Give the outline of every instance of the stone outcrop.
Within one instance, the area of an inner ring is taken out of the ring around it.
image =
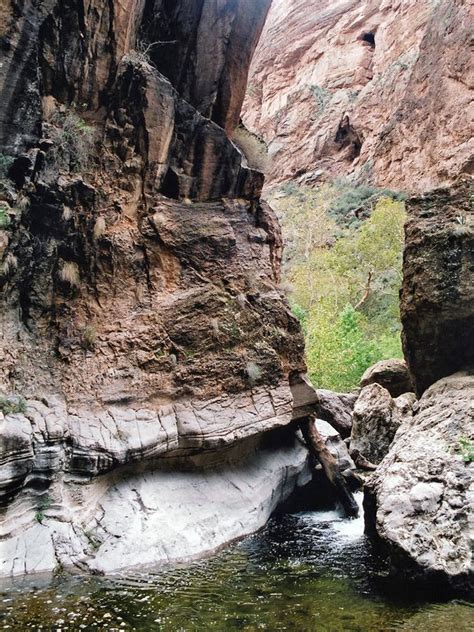
[[[179,2],[65,3],[9,1],[2,10],[2,38],[0,142],[2,148],[0,218],[0,392],[26,399],[15,408],[1,402],[1,549],[7,553],[1,573],[52,570],[57,564],[108,571],[120,566],[197,555],[262,526],[278,503],[292,491],[306,466],[306,452],[294,444],[294,429],[281,437],[279,430],[299,418],[288,381],[305,370],[301,330],[278,286],[282,245],[278,223],[270,207],[259,200],[264,175],[251,169],[229,137],[238,119],[250,59],[270,2]],[[189,523],[197,532],[181,534]],[[170,527],[160,527],[165,514]]]
[[[354,475],[355,465],[350,455],[346,444],[343,440],[339,432],[330,424],[326,421],[321,419],[315,419],[314,423],[318,432],[332,456],[336,459],[339,469],[344,477],[352,484],[354,480]]]
[[[405,229],[405,246],[403,268],[403,282],[401,296],[401,317],[403,328],[403,343],[406,358],[416,391],[420,394],[437,380],[465,368],[474,366],[474,273],[474,212],[472,206],[474,187],[472,178],[462,178],[449,189],[439,189],[409,200],[407,204],[408,220]]]
[[[383,360],[368,368],[364,373],[360,381],[360,385],[362,388],[370,384],[375,383],[380,385],[390,392],[390,396],[395,397],[413,391],[411,380],[405,360],[395,359]]]
[[[318,416],[333,426],[343,439],[350,436],[352,425],[352,415],[354,407],[358,397],[358,393],[338,393],[325,389],[316,389],[318,399],[316,408]]]
[[[132,438],[127,449],[136,451],[122,468],[112,463],[107,452],[102,452],[103,440],[109,436],[106,426],[94,427],[95,440],[92,446],[82,452],[75,446],[69,451],[67,442],[36,441],[32,468],[29,474],[29,489],[11,502],[2,525],[1,575],[10,575],[45,571],[73,565],[82,570],[102,573],[137,565],[161,563],[195,557],[214,550],[225,543],[261,528],[276,508],[299,486],[308,483],[310,474],[307,464],[307,452],[291,432],[268,446],[261,435],[239,443],[228,444],[227,450],[211,451],[187,459],[175,458],[161,444],[161,456],[167,455],[158,466],[150,451],[144,454],[140,441],[150,440],[154,425],[139,418],[136,422],[123,420],[117,424],[128,433],[121,441]],[[91,476],[98,466],[103,473],[101,477]],[[155,457],[160,457],[160,446],[156,446]]]
[[[299,178],[301,182],[316,182],[323,177],[332,178],[349,175],[358,181],[397,190],[423,191],[454,180],[460,172],[471,173],[474,146],[469,121],[473,77],[470,44],[473,23],[472,6],[464,2],[417,0],[390,2],[379,0],[318,1],[314,0],[274,0],[251,67],[243,118],[247,127],[264,138],[269,148],[270,162],[268,180],[270,184]]]
[[[472,374],[459,373],[436,382],[421,397],[419,410],[412,419],[407,419],[399,429],[389,452],[370,479],[366,501],[370,528],[374,529],[381,541],[389,545],[395,566],[412,569],[413,574],[447,582],[461,588],[468,588],[468,578],[472,576],[472,503],[474,488],[472,449],[474,438],[474,422],[472,404],[474,397],[474,378]],[[467,453],[471,444],[471,457]]]
[[[360,455],[371,463],[378,464],[388,452],[394,438],[402,423],[408,423],[413,414],[413,409],[416,399],[414,393],[407,393],[394,399],[387,390],[375,382],[363,388],[355,404],[353,412],[353,421],[350,439],[351,453]]]

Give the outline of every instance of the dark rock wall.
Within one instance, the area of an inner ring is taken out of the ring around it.
[[[44,390],[91,402],[173,401],[182,397],[200,398],[288,382],[288,374],[304,370],[302,336],[278,285],[281,250],[279,227],[271,209],[259,201],[264,175],[249,168],[226,134],[238,121],[250,59],[270,2],[138,2],[123,3],[70,0],[52,0],[42,3],[12,1],[3,9],[2,54],[0,92],[4,105],[0,126],[2,151],[12,162],[3,181],[1,199],[7,221],[0,229],[2,308],[1,389],[39,397]]]
[[[413,377],[416,390],[420,394],[436,381],[460,370],[474,366],[474,219],[473,203],[474,187],[471,178],[465,176],[449,189],[440,189],[407,201],[408,219],[405,230],[404,277],[401,295],[401,310],[404,350],[408,365]]]

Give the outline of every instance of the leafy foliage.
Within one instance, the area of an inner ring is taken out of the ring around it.
[[[474,443],[464,436],[459,439],[458,451],[460,452],[463,459],[465,463],[470,463],[474,462]]]
[[[405,195],[386,189],[380,189],[364,185],[355,187],[349,183],[343,180],[335,182],[334,186],[337,190],[337,194],[328,209],[330,216],[334,218],[337,223],[345,227],[360,223],[360,221],[368,217],[380,199],[385,198],[397,201],[403,201]]]
[[[332,216],[332,210],[336,205],[341,192],[336,186],[327,184],[317,189],[293,189],[283,197],[277,193],[271,203],[280,211],[287,248],[284,275],[292,288],[290,298],[295,315],[300,319],[306,338],[307,362],[311,378],[317,386],[338,390],[347,390],[356,387],[365,369],[380,359],[402,356],[400,337],[399,306],[398,296],[402,278],[401,271],[405,214],[403,202],[379,195],[368,218],[343,228]],[[360,199],[361,194],[356,192],[353,199]]]
[[[10,397],[0,396],[0,410],[4,415],[22,413],[26,413],[27,405],[25,399],[21,397]]]
[[[66,169],[72,171],[80,171],[86,168],[90,161],[93,152],[95,140],[95,130],[73,111],[69,111],[66,113],[57,114],[53,122],[50,134],[54,144],[53,156],[56,167],[60,169]]]
[[[10,218],[8,212],[8,207],[0,202],[0,229],[2,229],[7,228],[10,224]]]
[[[13,158],[3,153],[0,153],[0,179],[3,179],[8,177],[8,173],[9,169],[13,162]]]

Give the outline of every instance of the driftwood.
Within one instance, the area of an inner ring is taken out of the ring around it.
[[[340,470],[336,459],[330,452],[316,427],[313,417],[308,417],[300,422],[300,427],[307,446],[310,453],[321,465],[326,476],[335,489],[338,497],[347,515],[356,517],[359,512],[358,506],[350,489],[345,479]]]
[[[359,450],[355,449],[350,451],[350,455],[354,462],[357,467],[361,469],[369,471],[373,471],[377,469],[377,465],[371,462],[362,455]]]

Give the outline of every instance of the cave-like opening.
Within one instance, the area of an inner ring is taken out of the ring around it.
[[[371,48],[375,50],[375,34],[372,32],[366,32],[362,34],[361,39],[364,42],[368,43]]]

